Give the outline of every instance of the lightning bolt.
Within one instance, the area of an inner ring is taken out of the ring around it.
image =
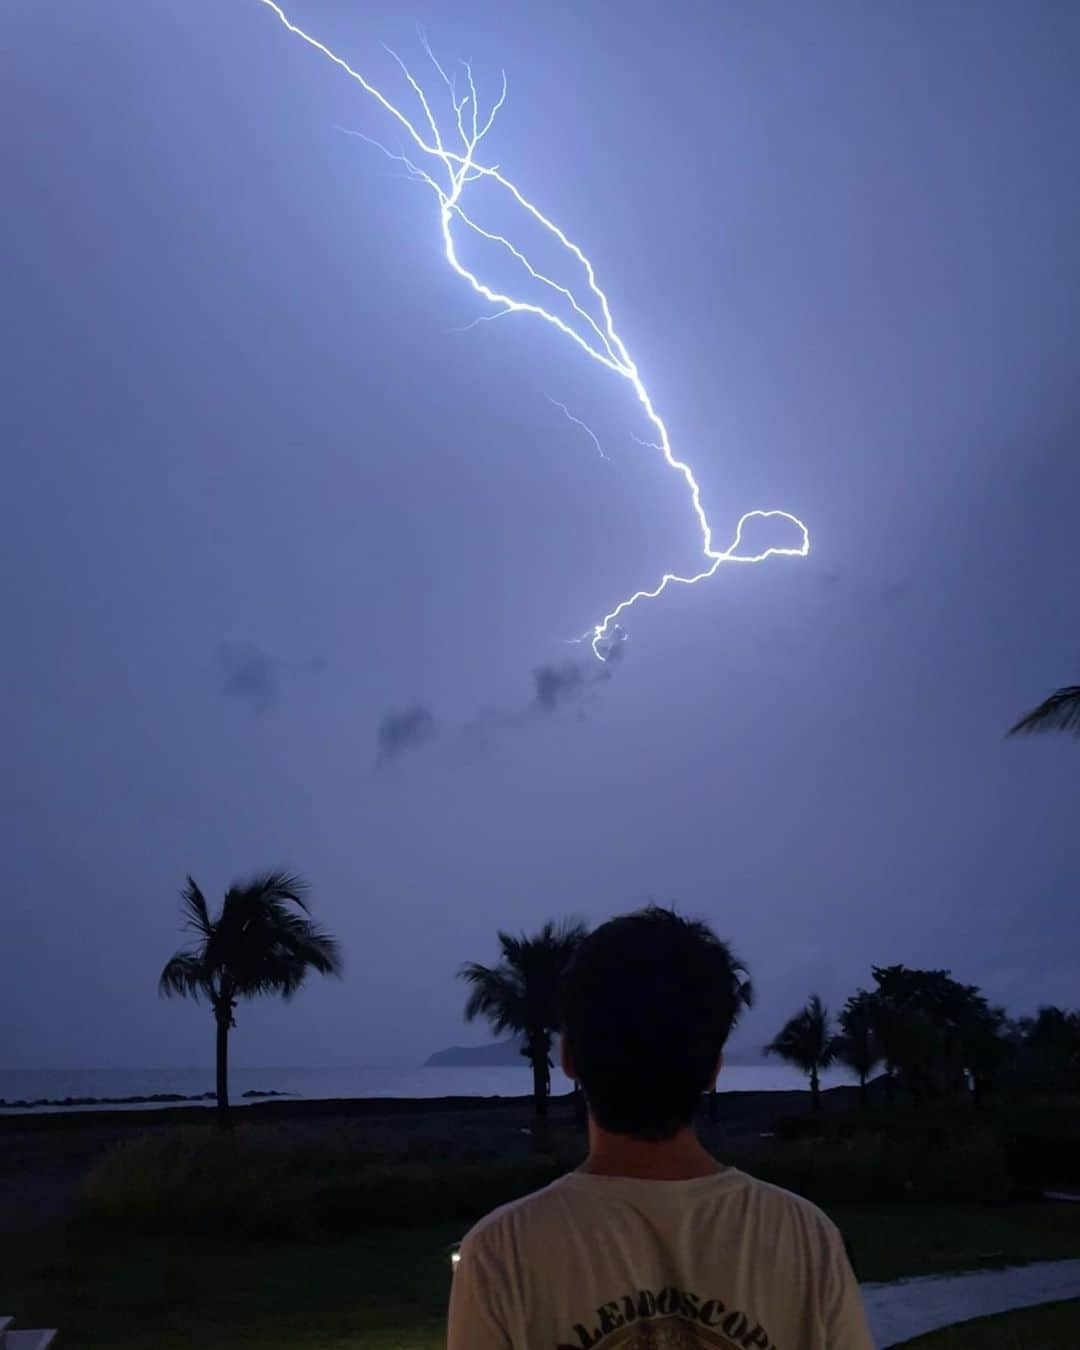
[[[562,411],[567,420],[583,429],[593,442],[601,459],[610,460],[603,450],[597,434],[583,421],[570,412],[566,405],[548,396],[550,404]]]
[[[363,89],[397,123],[412,151],[396,153],[372,138],[355,133],[404,167],[411,178],[430,189],[438,201],[440,234],[447,264],[478,296],[497,308],[486,319],[512,314],[531,314],[570,340],[589,358],[627,382],[654,431],[656,441],[642,442],[659,451],[685,482],[700,533],[705,563],[700,571],[688,576],[666,571],[654,588],[633,591],[583,635],[600,661],[624,635],[618,618],[639,601],[658,598],[670,585],[693,585],[712,577],[723,563],[759,563],[773,556],[807,556],[810,547],[808,527],[795,516],[784,510],[751,510],[739,517],[731,544],[725,549],[716,549],[711,526],[701,500],[701,489],[689,464],[674,454],[669,433],[614,322],[608,298],[597,282],[593,264],[580,247],[495,166],[479,162],[477,155],[508,95],[505,72],[500,92],[484,116],[470,63],[463,63],[465,89],[458,95],[457,81],[446,72],[421,33],[421,42],[436,74],[448,92],[453,116],[449,128],[437,118],[424,89],[398,55],[389,48],[421,111],[410,117],[340,56],[292,22],[276,0],[259,0],[287,30],[323,56]],[[504,235],[484,228],[465,209],[461,201],[468,185],[482,181],[502,191],[563,249],[584,274],[584,290],[573,291],[534,267],[525,253]],[[503,250],[541,289],[539,293],[561,307],[565,317],[537,302],[512,297],[486,282],[460,260],[455,239],[454,226]],[[750,520],[778,518],[790,523],[800,533],[798,545],[770,546],[757,553],[741,552],[743,531]]]

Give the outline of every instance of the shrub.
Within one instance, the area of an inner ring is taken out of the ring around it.
[[[195,1130],[143,1135],[108,1152],[90,1172],[83,1186],[83,1211],[91,1217],[116,1225],[153,1231],[212,1232],[271,1237],[300,1237],[309,1235],[311,1225],[305,1211],[304,1196],[310,1182],[299,1173],[282,1140],[256,1139],[213,1131]]]
[[[927,1134],[920,1138],[893,1139],[878,1131],[819,1138],[776,1139],[747,1156],[740,1164],[761,1178],[822,1203],[899,1198],[1001,1202],[1011,1193],[1005,1150],[990,1131],[970,1131],[961,1137]]]
[[[451,1158],[447,1141],[397,1140],[397,1153],[373,1149],[366,1132],[341,1129],[322,1132],[252,1124],[224,1134],[213,1128],[157,1130],[121,1144],[101,1158],[83,1185],[82,1212],[95,1220],[142,1231],[205,1232],[265,1237],[312,1238],[329,1231],[340,1232],[368,1227],[405,1226],[455,1218],[470,1222],[496,1206],[548,1184],[580,1160],[566,1152],[493,1160],[473,1141],[463,1157]]]
[[[311,1239],[325,1233],[460,1220],[463,1227],[493,1208],[549,1184],[580,1161],[582,1141],[569,1130],[554,1132],[555,1148],[547,1154],[536,1153],[533,1139],[499,1122],[425,1134],[420,1122],[339,1122],[332,1125],[249,1123],[223,1134],[212,1126],[159,1127],[123,1143],[102,1157],[84,1183],[83,1212],[92,1218],[132,1229]],[[897,1120],[891,1130],[853,1127],[852,1122],[816,1120],[823,1136],[733,1140],[717,1152],[751,1174],[822,1203],[889,1199],[1001,1201],[1011,1193],[1008,1163],[1031,1170],[1045,1164],[1048,1132],[1061,1130],[1059,1153],[1066,1160],[1071,1141],[1059,1113],[1036,1125],[1028,1113],[1010,1122],[1009,1154],[993,1128],[972,1117],[943,1124]]]
[[[912,1156],[912,1190],[917,1197],[929,1199],[995,1203],[1008,1199],[1012,1189],[1006,1152],[996,1133],[987,1129],[970,1131],[962,1138],[931,1139],[925,1146],[914,1149]]]
[[[896,1175],[904,1169],[897,1168],[885,1140],[879,1136],[864,1133],[847,1138],[803,1138],[791,1140],[776,1139],[756,1150],[740,1163],[755,1176],[818,1202],[894,1198],[903,1194],[903,1178]]]
[[[1080,1185],[1080,1149],[1077,1145],[1078,1133],[1047,1133],[1020,1130],[1004,1132],[1003,1141],[1011,1173],[1018,1182],[1039,1189]]]
[[[573,1165],[545,1157],[534,1161],[475,1162],[455,1161],[438,1165],[406,1163],[369,1169],[354,1178],[314,1189],[311,1196],[311,1216],[323,1231],[346,1232],[373,1226],[415,1226],[452,1219],[473,1222],[494,1208],[549,1184]]]

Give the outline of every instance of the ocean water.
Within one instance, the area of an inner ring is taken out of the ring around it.
[[[230,1097],[235,1104],[242,1105],[244,1091],[273,1091],[307,1099],[346,1098],[477,1096],[521,1096],[532,1092],[531,1071],[525,1065],[500,1067],[294,1068],[272,1067],[255,1068],[237,1067],[230,1070]],[[29,1070],[0,1070],[0,1099],[7,1104],[19,1100],[144,1097],[162,1093],[193,1095],[214,1091],[214,1071],[210,1065],[200,1068]],[[719,1080],[720,1091],[774,1091],[806,1089],[806,1077],[785,1064],[771,1064],[724,1067]],[[823,1088],[855,1081],[843,1070],[834,1070],[822,1075]],[[552,1090],[556,1095],[571,1091],[572,1084],[558,1071],[552,1071]],[[68,1108],[40,1107],[33,1110],[79,1109],[107,1109],[92,1107]],[[0,1111],[8,1112],[15,1108],[0,1105]],[[151,1102],[130,1109],[147,1109]]]

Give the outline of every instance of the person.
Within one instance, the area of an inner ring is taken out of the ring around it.
[[[704,1092],[715,1086],[726,1038],[739,1012],[742,967],[707,925],[652,906],[607,922],[582,941],[564,972],[559,993],[563,1071],[582,1086],[588,1110],[589,1151],[583,1164],[544,1189],[495,1210],[466,1233],[453,1276],[448,1325],[448,1350],[844,1350],[874,1350],[861,1298],[839,1229],[811,1202],[719,1162],[703,1147],[692,1126]]]

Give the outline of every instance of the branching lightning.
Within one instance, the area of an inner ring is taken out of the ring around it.
[[[405,168],[412,179],[432,190],[438,202],[441,239],[447,263],[475,294],[497,308],[484,320],[514,313],[535,316],[570,340],[588,357],[629,383],[655,434],[656,441],[640,442],[660,452],[669,466],[684,478],[701,536],[705,566],[690,576],[666,571],[654,587],[635,591],[620,602],[584,635],[602,662],[613,640],[621,639],[620,615],[641,600],[657,598],[670,584],[692,585],[712,577],[723,563],[757,563],[773,556],[807,556],[810,536],[804,523],[788,511],[751,509],[739,518],[731,544],[721,551],[714,546],[713,532],[701,501],[701,489],[688,463],[675,456],[667,429],[614,323],[608,298],[597,282],[593,265],[583,251],[494,165],[481,164],[477,155],[507,97],[507,82],[503,74],[501,92],[484,116],[481,112],[471,65],[463,63],[465,89],[462,93],[421,36],[428,59],[448,94],[453,119],[449,131],[437,116],[423,88],[397,54],[391,51],[421,110],[410,117],[332,50],[293,23],[275,0],[257,0],[271,10],[286,29],[321,54],[357,84],[397,123],[414,152],[395,152],[366,136],[362,137]],[[547,232],[584,274],[583,288],[576,292],[537,269],[510,239],[479,224],[461,204],[467,186],[482,180],[506,193],[542,230]],[[534,301],[515,298],[490,285],[460,260],[455,241],[455,226],[504,250],[549,299],[549,304],[561,306],[568,318]],[[749,520],[778,518],[796,527],[800,542],[796,545],[772,545],[756,553],[741,553],[743,531]]]
[[[550,403],[555,407],[561,410],[567,420],[581,428],[593,442],[600,457],[605,460],[610,460],[604,451],[597,435],[589,425],[568,410],[565,404],[547,396]]]

